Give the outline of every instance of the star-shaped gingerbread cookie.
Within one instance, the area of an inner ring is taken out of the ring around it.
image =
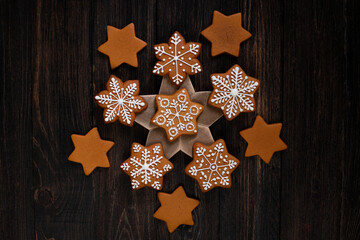
[[[194,225],[192,214],[193,209],[194,209],[198,206],[200,202],[195,199],[187,197],[183,187],[179,186],[174,192],[170,194],[161,192],[158,193],[158,198],[162,206],[152,215],[156,218],[166,222],[169,232],[171,233],[175,231],[177,227],[183,224],[190,225]]]
[[[231,173],[237,168],[239,164],[239,160],[230,154],[228,152],[224,140],[220,139],[208,146],[201,143],[195,143],[193,147],[193,161],[188,164],[185,169],[186,174],[193,178],[198,182],[200,189],[204,192],[210,191],[212,189],[217,186],[225,188],[231,188]]]
[[[241,13],[237,13],[229,16],[227,16],[217,11],[214,11],[213,16],[213,20],[212,24],[201,32],[202,35],[209,40],[212,44],[211,51],[211,55],[214,56],[225,53],[238,57],[240,49],[240,43],[250,38],[251,34],[243,28],[241,24],[242,22]]]
[[[191,101],[188,91],[184,87],[171,95],[156,95],[156,102],[158,110],[155,114],[152,119],[152,123],[164,129],[166,132],[168,140],[172,142],[182,135],[192,135],[198,133],[198,128],[197,119],[204,109],[203,105]]]
[[[154,65],[153,73],[162,76],[168,75],[171,81],[179,87],[184,81],[187,75],[193,75],[203,70],[198,59],[197,58],[200,52],[201,48],[201,44],[199,43],[190,42],[186,43],[184,38],[176,31],[171,37],[168,44],[164,43],[156,45],[154,47],[156,57],[159,61]]]
[[[280,123],[271,124],[267,124],[261,116],[257,116],[255,121],[252,127],[244,130],[240,131],[240,135],[247,141],[248,145],[244,156],[248,157],[258,155],[264,162],[268,164],[273,156],[274,152],[285,150],[288,146],[281,140],[280,135],[282,124]]]
[[[75,147],[74,151],[71,154],[68,158],[69,161],[80,163],[82,164],[85,175],[89,175],[96,167],[102,167],[106,168],[111,167],[107,155],[107,153],[114,144],[114,142],[101,139],[98,131],[96,127],[91,130],[85,135],[72,134],[71,138]]]
[[[146,147],[138,143],[133,143],[132,145],[130,158],[124,161],[124,162],[121,166],[122,170],[130,176],[132,188],[136,190],[141,188],[145,186],[151,187],[157,190],[162,190],[163,176],[173,169],[173,164],[167,159],[164,156],[162,145],[159,143]]]
[[[107,90],[105,90],[96,95],[95,98],[100,107],[105,108],[103,115],[105,123],[109,123],[114,122],[118,120],[123,124],[130,127],[133,125],[135,118],[135,113],[143,111],[147,108],[147,104],[144,99],[139,96],[139,80],[129,80],[124,83],[120,79],[113,75],[111,75],[109,80],[107,84]]]
[[[246,73],[236,64],[225,73],[216,73],[211,75],[211,79],[212,83],[214,89],[209,97],[208,103],[213,106],[219,108],[223,111],[224,115],[227,120],[232,120],[242,112],[251,112],[255,111],[255,100],[254,95],[258,88],[260,84],[259,80],[246,75]]]
[[[98,50],[109,57],[111,69],[113,69],[117,67],[123,63],[126,63],[134,67],[138,67],[137,53],[148,44],[135,36],[135,28],[133,23],[131,23],[125,27],[121,29],[116,28],[111,26],[107,26],[107,31],[108,39],[105,43],[98,47]]]

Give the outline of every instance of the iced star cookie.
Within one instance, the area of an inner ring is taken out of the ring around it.
[[[105,90],[96,95],[95,98],[99,106],[105,109],[103,114],[105,123],[109,123],[114,122],[118,120],[123,124],[130,127],[133,125],[135,118],[135,113],[143,111],[147,108],[147,104],[144,99],[138,96],[139,92],[139,80],[129,80],[123,83],[120,79],[113,75],[111,75],[109,80],[107,84],[107,90]]]
[[[197,181],[202,192],[206,192],[217,186],[225,188],[231,188],[231,173],[237,168],[239,164],[239,160],[230,154],[228,152],[224,140],[220,139],[208,146],[198,142],[193,145],[193,161],[189,163],[185,169],[186,174],[193,178]]]
[[[212,83],[214,89],[209,97],[208,102],[211,105],[222,110],[225,117],[228,121],[232,120],[236,117],[242,112],[251,112],[255,111],[255,100],[254,95],[260,85],[260,81],[254,78],[247,76],[243,70],[236,64],[230,69],[225,73],[216,73],[211,75],[211,79]]]
[[[173,169],[173,164],[167,159],[164,156],[162,145],[159,143],[146,147],[142,146],[143,145],[137,143],[133,143],[132,145],[130,158],[123,162],[121,168],[124,172],[130,176],[132,188],[136,190],[141,188],[145,186],[151,187],[157,190],[162,190],[163,176]]]
[[[168,140],[171,142],[175,140],[180,136],[185,134],[189,135],[196,134],[198,131],[197,119],[204,109],[203,105],[191,101],[189,94],[186,89],[180,89],[172,95],[156,95],[156,102],[158,110],[155,114],[152,119],[152,123],[164,129],[166,132]]]
[[[192,42],[186,43],[184,38],[176,31],[169,40],[168,44],[164,43],[156,45],[154,47],[156,57],[159,61],[154,65],[153,73],[162,76],[168,75],[171,81],[178,86],[182,84],[185,79],[187,74],[192,75],[202,71],[202,68],[198,59],[197,58],[200,52],[201,48],[201,44]]]

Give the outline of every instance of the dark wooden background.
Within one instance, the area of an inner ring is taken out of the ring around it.
[[[1,33],[0,152],[0,239],[76,239],[287,239],[291,240],[320,239],[360,239],[360,178],[359,125],[360,21],[358,0],[296,0],[192,1],[147,0],[142,1],[58,0],[0,0]],[[205,194],[200,191],[195,181],[184,174],[184,168],[192,159],[181,152],[171,159],[175,166],[174,170],[165,176],[163,191],[171,192],[179,185],[183,185],[189,196],[197,198],[202,202],[194,212],[195,226],[183,226],[170,235],[167,231],[165,223],[151,216],[160,205],[153,189],[131,190],[129,177],[121,171],[119,165],[129,156],[131,142],[145,143],[147,131],[136,123],[131,129],[118,123],[105,125],[102,119],[102,111],[93,100],[94,95],[105,88],[109,75],[114,74],[124,80],[140,79],[141,94],[157,93],[162,78],[151,73],[155,60],[152,44],[166,42],[176,29],[188,40],[204,44],[199,58],[204,68],[203,72],[191,78],[196,90],[211,90],[209,75],[215,72],[224,72],[237,63],[251,76],[258,78],[262,82],[257,95],[257,113],[242,114],[231,122],[221,119],[210,128],[215,139],[222,138],[227,142],[229,152],[238,157],[242,163],[232,175],[233,185],[230,189],[215,189]],[[252,38],[242,44],[239,58],[223,55],[214,58],[210,57],[210,44],[199,32],[212,23],[212,10],[218,10],[226,14],[242,12],[243,26],[253,34]],[[239,135],[239,131],[251,126],[258,113],[268,122],[283,122],[282,138],[288,145],[288,150],[275,154],[269,165],[264,164],[258,157],[244,158],[246,143]],[[107,39],[106,25],[122,28],[133,21],[137,36],[147,42],[148,46],[138,54],[139,68],[134,68],[124,64],[111,72],[107,58],[95,49]],[[115,146],[109,153],[111,169],[96,169],[88,178],[83,174],[81,165],[66,161],[73,148],[70,137],[71,133],[85,134],[96,125],[103,138],[115,141]]]

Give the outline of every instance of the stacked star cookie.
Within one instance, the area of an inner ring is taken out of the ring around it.
[[[175,167],[169,159],[180,150],[194,159],[184,168],[187,175],[196,180],[201,191],[206,192],[216,187],[231,188],[231,175],[241,162],[228,152],[225,141],[221,138],[215,141],[212,136],[209,127],[223,115],[228,121],[232,121],[242,113],[252,112],[256,110],[255,95],[260,85],[260,81],[246,74],[240,66],[235,63],[226,73],[214,73],[209,77],[214,90],[210,91],[195,92],[189,76],[202,72],[203,67],[198,59],[202,44],[195,42],[187,42],[179,32],[175,32],[166,43],[154,45],[154,53],[157,60],[152,72],[163,77],[159,94],[151,95],[140,95],[140,85],[138,80],[123,81],[112,74],[108,80],[106,88],[95,96],[95,101],[103,110],[104,123],[113,123],[117,121],[131,128],[135,122],[150,130],[145,145],[133,142],[130,157],[121,163],[120,167],[131,179],[131,188],[135,190],[148,187],[158,190],[162,189],[164,176]],[[200,33],[211,42],[211,55],[216,56],[225,53],[239,57],[240,43],[250,38],[251,34],[241,26],[241,12],[227,16],[215,10],[212,24]],[[108,40],[97,49],[109,57],[112,70],[124,63],[138,67],[137,53],[148,44],[136,37],[134,24],[132,23],[120,30],[109,25],[107,29]],[[245,153],[245,157],[258,155],[265,163],[269,163],[274,153],[286,149],[286,144],[280,139],[281,123],[267,124],[261,116],[257,116],[252,127],[241,131],[240,135],[247,141],[248,145]],[[101,139],[96,127],[83,136],[76,134],[71,135],[75,148],[69,157],[70,161],[82,164],[85,175],[89,175],[97,167],[111,167],[106,153],[113,147],[114,142]],[[182,224],[193,225],[192,211],[199,205],[200,201],[187,197],[184,188],[179,186],[172,194],[157,192],[161,207],[153,214],[155,218],[165,221],[170,233],[174,231]]]

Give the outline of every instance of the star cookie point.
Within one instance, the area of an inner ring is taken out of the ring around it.
[[[111,167],[107,156],[107,152],[111,149],[114,144],[114,142],[106,140],[101,139],[98,131],[96,127],[95,127],[86,134],[85,135],[73,134],[71,136],[75,149],[68,158],[68,160],[74,162],[79,163],[82,165],[84,172],[87,176],[97,167],[102,167],[106,168]]]
[[[280,137],[280,133],[282,128],[282,123],[267,124],[263,118],[258,115],[252,127],[244,130],[240,131],[240,135],[247,141],[248,145],[244,156],[248,157],[258,155],[265,163],[269,163],[274,153],[278,151],[282,151],[287,149],[287,145],[284,143]]]
[[[231,174],[238,166],[240,162],[237,158],[228,153],[226,146],[225,141],[220,139],[208,146],[198,142],[194,144],[193,149],[193,161],[186,166],[185,171],[187,175],[193,178],[197,181],[202,192],[207,192],[216,187],[231,188]]]
[[[132,127],[135,120],[135,113],[141,112],[147,108],[147,104],[144,99],[139,96],[139,80],[129,80],[125,82],[122,82],[121,79],[113,75],[111,75],[107,84],[107,90],[102,91],[95,96],[95,101],[96,100],[99,106],[105,109],[103,114],[105,123],[110,123],[114,122],[118,120],[123,124]]]
[[[156,190],[161,190],[163,182],[163,177],[166,173],[170,172],[173,168],[173,164],[169,160],[165,158],[162,146],[160,143],[153,144],[147,147],[144,146],[138,143],[133,143],[131,149],[131,154],[130,158],[124,161],[120,167],[131,179],[131,184],[133,189],[136,190],[142,188],[146,186],[151,187]]]
[[[160,208],[152,215],[158,219],[166,222],[168,230],[171,233],[175,231],[179,226],[183,224],[192,226],[194,223],[192,215],[192,211],[199,205],[200,201],[196,199],[190,198],[187,196],[183,188],[183,187],[179,186],[173,193],[169,194],[170,193],[158,192],[158,198],[161,204]]]
[[[153,69],[153,73],[162,76],[168,75],[170,79],[175,85],[179,87],[185,80],[187,75],[193,75],[197,73],[202,71],[202,67],[197,57],[199,56],[201,49],[201,43],[190,42],[186,43],[184,38],[180,33],[176,31],[170,38],[168,43],[164,43],[155,45],[154,48],[156,58],[159,60],[155,65]]]
[[[164,129],[167,135],[168,140],[172,142],[182,135],[190,135],[197,134],[198,130],[197,118],[204,111],[204,106],[198,103],[191,101],[188,91],[184,88],[179,90],[172,95],[156,95],[156,102],[158,110],[153,117],[151,121],[153,124]]]
[[[214,89],[210,95],[208,102],[211,105],[222,110],[225,117],[228,121],[231,121],[241,113],[244,112],[253,112],[256,108],[254,95],[260,85],[260,81],[247,75],[240,67],[240,66],[236,64],[225,73],[216,73],[211,75],[211,81]]]

